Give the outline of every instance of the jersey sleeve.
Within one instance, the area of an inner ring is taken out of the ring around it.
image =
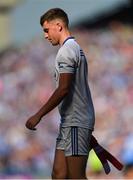
[[[77,59],[76,54],[70,47],[66,47],[61,50],[57,59],[58,69],[59,69],[59,73],[75,73],[75,72],[77,65],[76,67],[77,62],[76,64]]]

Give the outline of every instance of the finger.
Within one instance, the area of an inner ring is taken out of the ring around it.
[[[36,128],[32,128],[31,130],[36,131],[37,129]]]
[[[36,128],[28,127],[26,127],[30,130],[36,131],[37,129]]]
[[[28,129],[36,131],[34,130],[38,130],[34,127],[30,126],[28,126]]]

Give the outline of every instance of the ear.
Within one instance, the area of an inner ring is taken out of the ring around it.
[[[61,33],[62,30],[62,24],[61,23],[57,23],[58,29]]]

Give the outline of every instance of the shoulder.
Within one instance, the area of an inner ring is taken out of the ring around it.
[[[70,40],[63,45],[62,48],[65,48],[66,50],[75,51],[79,51],[80,50],[80,46],[79,45],[76,41],[77,40],[73,39],[71,40]]]
[[[74,40],[70,40],[67,42],[62,46],[61,47],[58,52],[58,55],[64,56],[68,56],[75,57],[75,59],[78,55],[79,57],[80,48],[79,44]]]

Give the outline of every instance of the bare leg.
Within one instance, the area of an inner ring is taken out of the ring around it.
[[[66,179],[67,177],[67,167],[65,155],[63,150],[58,150],[56,149],[55,153],[55,157],[53,166],[52,175],[52,179]]]
[[[66,156],[68,171],[68,179],[87,179],[86,176],[86,167],[88,156],[68,156],[67,158]]]

